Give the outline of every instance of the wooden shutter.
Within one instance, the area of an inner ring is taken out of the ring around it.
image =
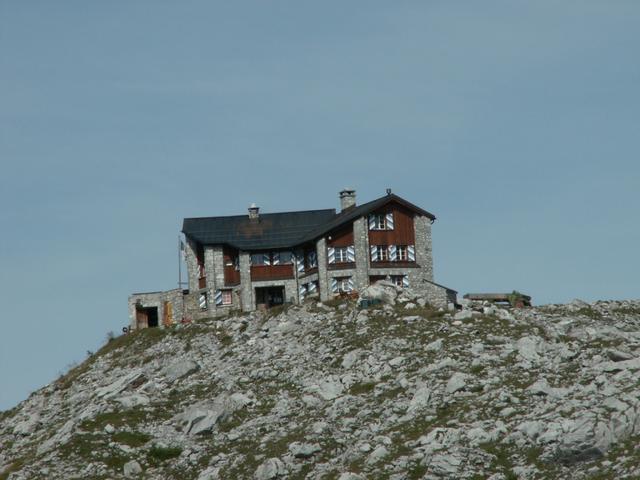
[[[202,310],[206,310],[207,308],[207,297],[206,293],[201,293],[199,297],[199,308]]]
[[[397,250],[396,245],[389,245],[388,250],[389,256],[389,260],[392,261],[396,261],[397,259]]]
[[[373,214],[369,214],[368,219],[369,226],[369,230],[373,230],[376,228],[375,221],[375,215]]]
[[[354,282],[352,278],[350,276],[347,281],[347,287],[349,292],[353,291],[354,289]]]
[[[331,291],[334,293],[338,293],[338,282],[336,278],[332,278],[331,281]]]
[[[393,230],[394,228],[394,217],[392,212],[388,212],[390,213],[386,213],[386,229],[389,230]]]
[[[350,262],[355,262],[355,249],[353,245],[347,247],[347,261]]]
[[[408,261],[416,262],[415,250],[415,246],[414,245],[411,245],[407,246],[407,253]]]
[[[305,268],[304,261],[304,252],[302,251],[297,251],[295,254],[296,263],[297,267],[297,271],[300,273],[304,272]]]
[[[311,251],[310,253],[309,251],[308,257],[309,267],[312,268],[316,267],[317,265],[317,255],[315,251]]]
[[[266,265],[270,265],[271,263],[270,258],[270,254],[268,253],[264,253],[263,256],[263,264]]]
[[[328,263],[331,264],[335,263],[335,248],[331,247],[329,247],[328,250]]]
[[[402,284],[403,288],[408,288],[409,286],[409,280],[407,275],[404,275],[402,278]]]
[[[280,263],[280,253],[276,252],[272,254],[272,265],[279,265]]]
[[[308,292],[310,293],[315,292],[315,291],[317,288],[317,284],[315,281],[308,283]]]
[[[307,286],[305,285],[300,285],[299,290],[299,296],[301,301],[304,300],[305,297],[307,292]]]
[[[378,261],[378,247],[374,245],[370,247],[371,257],[371,261],[373,262]]]
[[[220,290],[216,290],[215,293],[214,298],[216,306],[217,305],[222,305],[222,291]]]

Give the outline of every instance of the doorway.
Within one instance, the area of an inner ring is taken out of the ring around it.
[[[280,287],[261,287],[255,288],[256,308],[270,308],[274,306],[281,305],[284,303],[285,294],[283,285]]]
[[[154,327],[158,327],[158,307],[136,307],[136,321],[139,328]]]

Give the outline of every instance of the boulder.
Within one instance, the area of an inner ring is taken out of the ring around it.
[[[378,300],[386,304],[395,305],[400,289],[391,282],[384,280],[380,280],[362,290],[360,294],[360,299]]]
[[[409,403],[408,413],[412,413],[424,407],[428,406],[431,395],[431,389],[423,384],[417,389]]]
[[[219,396],[212,402],[203,402],[190,406],[181,414],[176,417],[177,422],[184,427],[185,432],[189,435],[207,434],[212,432],[216,426],[228,419],[231,415],[251,402],[251,399],[245,395],[240,393],[236,393],[232,395],[223,394]]]
[[[308,458],[312,456],[317,452],[322,451],[320,445],[316,443],[312,444],[299,442],[292,442],[288,448],[291,454],[296,458]]]
[[[143,470],[139,463],[135,460],[132,460],[124,464],[123,469],[123,473],[125,477],[133,477],[137,476],[141,474]]]
[[[172,363],[163,369],[162,373],[165,377],[168,382],[172,383],[179,379],[189,375],[199,370],[200,368],[199,364],[191,360],[187,359],[185,360],[181,360]]]
[[[445,388],[446,393],[451,394],[463,389],[466,387],[466,383],[468,376],[467,374],[456,372],[450,378]]]
[[[255,480],[270,480],[285,476],[287,472],[285,465],[280,459],[276,458],[269,458],[259,466],[255,472],[254,476]]]

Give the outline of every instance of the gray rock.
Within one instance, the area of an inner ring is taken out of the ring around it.
[[[344,355],[343,359],[341,364],[344,369],[350,369],[358,360],[361,353],[361,349],[358,349],[351,351]]]
[[[615,362],[631,360],[635,357],[632,354],[618,350],[612,349],[608,349],[605,353],[609,359]]]
[[[466,320],[473,318],[473,312],[470,310],[463,309],[455,314],[453,319],[459,321]]]
[[[379,446],[370,453],[367,459],[367,464],[374,464],[379,462],[385,458],[389,455],[388,449],[384,446]]]
[[[412,413],[416,411],[429,405],[429,401],[431,397],[431,390],[427,386],[423,384],[417,389],[409,403],[408,409],[408,413]]]
[[[316,443],[312,444],[299,442],[294,442],[289,445],[288,449],[293,456],[297,458],[308,458],[312,456],[316,453],[321,451],[320,445]]]
[[[451,394],[456,392],[465,388],[468,377],[468,375],[460,372],[455,372],[450,378],[445,388],[446,393]]]
[[[255,480],[271,480],[276,478],[285,476],[287,472],[285,465],[280,459],[276,458],[269,458],[263,463],[258,467],[254,475]]]
[[[167,366],[162,372],[165,377],[169,383],[173,383],[177,380],[187,376],[199,370],[200,368],[199,364],[191,360],[187,359],[174,362]]]
[[[433,352],[438,352],[442,350],[443,344],[443,340],[440,338],[428,344],[425,348],[425,350]]]
[[[248,397],[242,394],[236,394],[230,395],[222,394],[212,402],[203,402],[189,407],[181,414],[176,417],[177,422],[183,426],[187,434],[192,435],[211,433],[218,424],[226,420],[235,412],[250,403],[251,401]]]
[[[136,460],[132,460],[124,464],[123,469],[123,474],[127,477],[134,477],[138,476],[143,472],[142,468]]]
[[[367,287],[361,292],[360,297],[367,299],[378,300],[386,304],[394,305],[400,289],[390,282],[385,280],[381,280]]]
[[[338,478],[338,480],[364,480],[364,477],[360,475],[354,473],[348,472],[346,472],[341,474]]]

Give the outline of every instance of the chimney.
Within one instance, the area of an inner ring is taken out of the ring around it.
[[[346,211],[347,209],[355,207],[356,203],[356,194],[354,189],[345,188],[339,193],[341,205],[341,211]]]
[[[257,207],[255,203],[252,203],[248,209],[248,215],[250,219],[258,219],[259,215],[259,207]]]

